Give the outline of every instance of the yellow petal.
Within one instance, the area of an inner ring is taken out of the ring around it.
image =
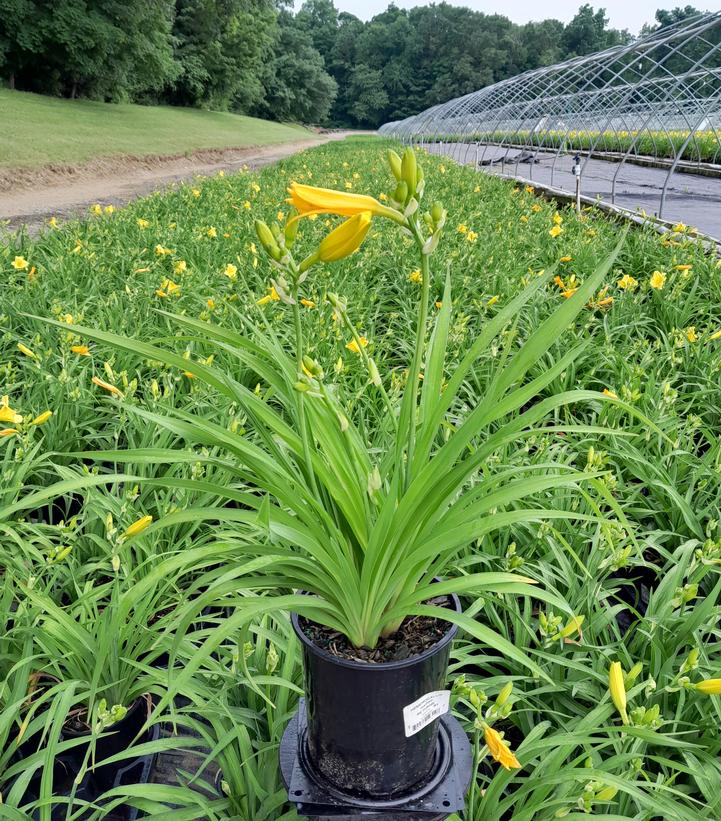
[[[721,695],[721,678],[717,678],[713,679],[709,679],[696,683],[695,688],[701,693],[709,695]]]
[[[332,262],[342,259],[357,250],[365,238],[371,225],[372,215],[368,210],[350,218],[328,234],[321,242],[319,248],[320,259],[325,262]]]
[[[290,195],[289,203],[295,207],[299,216],[323,213],[330,213],[345,216],[352,216],[365,212],[369,212],[375,216],[383,216],[398,222],[402,222],[403,218],[398,212],[382,204],[374,198],[367,195],[344,192],[301,184],[293,182],[289,190]]]
[[[129,538],[141,534],[152,522],[154,518],[150,515],[146,515],[129,526],[125,531],[125,536]]]
[[[7,405],[2,405],[0,408],[0,422],[15,424],[20,424],[24,420],[22,416],[18,414]]]
[[[504,742],[500,734],[492,728],[486,725],[484,729],[484,740],[493,758],[506,769],[517,768],[522,766],[514,754]]]
[[[122,396],[122,392],[115,386],[111,384],[106,382],[95,376],[93,376],[91,381],[96,385],[100,387],[114,395]]]

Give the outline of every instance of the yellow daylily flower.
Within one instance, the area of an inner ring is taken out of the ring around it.
[[[128,538],[136,536],[143,532],[153,522],[153,516],[149,515],[146,515],[133,523],[126,529],[124,535]]]
[[[348,256],[359,248],[366,236],[371,225],[372,215],[370,211],[365,211],[351,217],[324,237],[319,246],[319,256],[322,262],[331,262],[339,260]]]
[[[291,195],[287,202],[294,206],[298,213],[298,217],[314,214],[328,213],[351,217],[367,212],[374,216],[382,216],[397,222],[403,223],[402,215],[370,196],[316,187],[293,182],[288,190]]]
[[[14,269],[19,270],[24,270],[29,266],[29,262],[22,256],[16,256],[11,264]]]
[[[75,345],[70,347],[70,351],[80,356],[90,356],[90,348],[86,345]]]
[[[620,662],[616,661],[611,663],[609,670],[609,691],[613,702],[621,717],[624,724],[628,724],[628,717],[626,709],[627,704],[623,670]]]
[[[695,326],[690,326],[685,329],[685,334],[687,339],[689,343],[694,343],[698,341],[698,337]]]
[[[624,274],[622,278],[618,280],[617,284],[620,289],[627,290],[632,290],[638,285],[638,281],[635,278],[628,274]]]
[[[91,382],[101,388],[102,388],[112,394],[118,396],[123,396],[122,392],[115,386],[109,383],[102,380],[98,376],[93,376]]]
[[[224,275],[228,277],[229,279],[234,280],[237,278],[237,266],[229,262],[225,267],[224,271]]]
[[[359,354],[361,348],[365,348],[368,344],[368,339],[361,335],[358,339],[359,345],[355,339],[348,343],[344,346],[351,352]]]
[[[498,732],[487,725],[484,726],[484,740],[492,757],[507,770],[521,767],[520,763],[514,754]]]
[[[15,424],[19,424],[23,421],[23,417],[12,409],[9,405],[9,400],[8,396],[3,396],[0,405],[0,422]]]
[[[557,224],[556,223],[548,232],[551,237],[555,238],[559,236],[563,231],[563,229]]]
[[[649,283],[651,287],[657,290],[662,290],[665,284],[667,278],[667,274],[657,270],[653,272],[650,278]]]
[[[422,274],[420,269],[415,269],[409,274],[408,279],[411,282],[418,284],[422,284]]]
[[[279,301],[280,297],[276,291],[275,287],[271,287],[269,294],[263,297],[256,301],[256,305],[264,305],[272,301]]]

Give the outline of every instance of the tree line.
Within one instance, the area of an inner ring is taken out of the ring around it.
[[[443,2],[404,10],[392,6],[366,23],[336,8],[332,0],[307,0],[295,13],[291,0],[0,0],[0,76],[9,87],[59,96],[226,109],[279,120],[372,128],[387,120],[400,119],[430,106],[530,69],[628,41],[630,34],[610,28],[604,11],[584,4],[568,25],[553,19],[517,25],[501,15],[489,15]]]

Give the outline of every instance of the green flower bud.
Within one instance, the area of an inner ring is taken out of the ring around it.
[[[611,801],[615,797],[618,792],[618,788],[611,786],[607,786],[595,794],[595,799],[601,801]]]
[[[305,368],[312,376],[317,377],[323,377],[323,370],[319,364],[319,363],[309,356],[305,355],[302,361]]]
[[[650,708],[646,712],[644,719],[644,724],[652,724],[658,720],[660,713],[660,707],[657,703]]]
[[[387,157],[390,168],[396,180],[400,181],[402,177],[402,162],[400,157],[393,149],[389,149],[387,153]]]
[[[400,181],[397,186],[394,192],[393,197],[394,200],[399,203],[404,204],[408,198],[409,192],[409,187],[405,181]]]
[[[624,678],[626,688],[630,688],[641,673],[643,669],[643,666],[641,662],[637,662],[629,671]]]
[[[508,682],[502,689],[499,693],[496,699],[496,705],[501,708],[508,700],[512,692],[513,688],[513,682]]]
[[[408,186],[408,189],[411,196],[415,194],[418,180],[417,173],[417,164],[415,152],[411,147],[407,147],[403,154],[401,176]]]
[[[259,240],[267,252],[275,259],[279,258],[280,254],[280,250],[274,237],[270,229],[266,223],[260,220],[255,220],[255,229]]]
[[[271,675],[275,670],[279,662],[279,656],[275,647],[272,643],[269,646],[268,651],[266,657],[266,672]]]
[[[442,204],[440,201],[436,201],[433,205],[431,211],[431,216],[435,222],[439,222],[442,218],[444,213],[444,209]]]

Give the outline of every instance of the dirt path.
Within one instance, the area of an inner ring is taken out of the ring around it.
[[[0,221],[6,222],[10,231],[25,225],[30,233],[35,233],[53,216],[62,221],[82,215],[93,203],[121,205],[178,181],[211,175],[221,170],[233,172],[245,165],[256,168],[275,162],[301,150],[333,140],[342,139],[350,132],[337,132],[319,135],[313,139],[262,147],[199,151],[190,155],[137,158],[132,157],[106,158],[75,166],[51,166],[25,171],[0,170]]]

